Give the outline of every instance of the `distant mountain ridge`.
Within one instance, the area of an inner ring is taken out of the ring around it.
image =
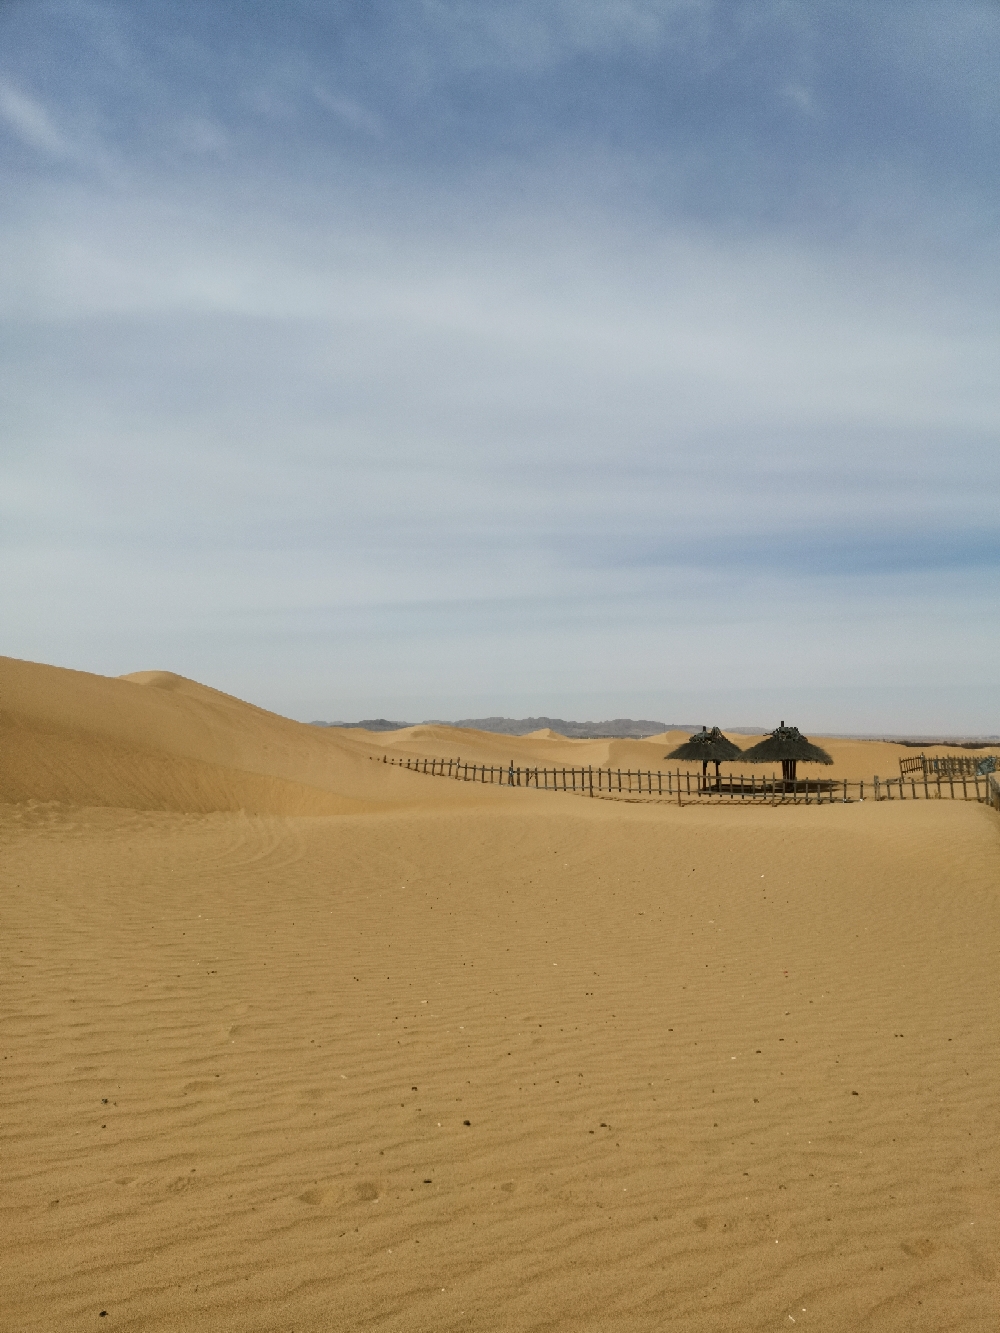
[[[519,719],[490,717],[452,721],[430,719],[418,724],[381,718],[363,720],[357,723],[316,721],[309,724],[322,727],[359,728],[374,732],[387,732],[417,725],[433,725],[472,729],[501,735],[522,736],[547,728],[570,739],[643,739],[669,731],[693,733],[701,730],[701,726],[688,723],[668,723],[652,720],[615,719],[601,722],[577,722],[560,718],[538,717]],[[948,737],[906,734],[817,732],[831,738],[883,741],[910,747],[941,747],[981,749],[994,745],[1000,738],[995,735],[967,735]],[[730,726],[722,729],[727,735],[765,736],[771,728],[765,726],[747,727]]]
[[[568,738],[579,739],[641,739],[671,730],[696,731],[699,727],[688,724],[669,724],[655,720],[641,719],[637,720],[620,718],[611,720],[578,722],[559,718],[537,717],[518,719],[491,717],[476,719],[463,719],[449,725],[506,735],[521,736],[548,729]]]
[[[374,732],[385,732],[403,729],[415,725],[409,722],[388,720],[383,718],[362,720],[358,722],[343,722],[311,721],[309,725],[320,727],[355,729],[359,728]]]
[[[501,735],[522,736],[538,731],[548,729],[568,738],[581,739],[642,739],[668,731],[682,731],[690,733],[700,730],[700,725],[669,723],[653,720],[615,719],[598,722],[592,721],[578,722],[559,718],[539,717],[516,719],[494,716],[495,717],[450,721],[431,719],[419,725],[436,725],[477,730]],[[357,727],[376,732],[395,730],[418,724],[380,719],[367,719],[356,723],[334,722],[314,722],[310,725],[336,727]]]

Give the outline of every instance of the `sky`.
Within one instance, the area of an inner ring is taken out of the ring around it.
[[[116,3],[0,1],[0,653],[105,674],[171,669],[300,720],[539,715],[774,727],[781,718],[817,733],[1000,733],[1000,208],[1000,7],[991,3],[656,0],[315,0]]]

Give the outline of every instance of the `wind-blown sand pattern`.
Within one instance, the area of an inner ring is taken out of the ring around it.
[[[380,752],[547,759],[660,765],[670,741],[574,742],[414,728],[377,737],[301,726],[168,674],[113,680],[0,659],[3,1253],[0,1328],[14,1330],[665,1330],[995,1330],[1000,1320],[1000,1070],[997,1066],[1000,818],[981,804],[948,801],[765,808],[638,805],[438,781],[368,760]],[[816,739],[836,757],[835,777],[896,773],[897,747]]]

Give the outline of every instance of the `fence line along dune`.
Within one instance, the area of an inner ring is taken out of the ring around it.
[[[0,1142],[5,1184],[0,1327],[21,1330],[425,1330],[696,1330],[995,1330],[998,1313],[1000,1078],[994,1052],[1000,1023],[1000,813],[971,801],[712,807],[559,799],[550,791],[432,780],[392,760],[450,754],[475,763],[656,769],[680,738],[593,742],[417,727],[379,735],[302,726],[166,672],[111,679],[0,658]],[[852,780],[899,773],[897,747],[817,738],[835,761],[822,775]]]

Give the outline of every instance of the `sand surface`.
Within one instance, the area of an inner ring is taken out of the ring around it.
[[[163,672],[118,681],[0,659],[0,922],[2,1240],[0,1330],[435,1330],[995,1330],[1000,1324],[1000,997],[1000,815],[970,801],[767,808],[646,806],[442,781],[369,761],[382,750],[522,762],[657,763],[670,741],[584,742],[418,728],[379,737],[304,727]],[[816,739],[834,754],[836,776],[894,775],[896,748]]]

